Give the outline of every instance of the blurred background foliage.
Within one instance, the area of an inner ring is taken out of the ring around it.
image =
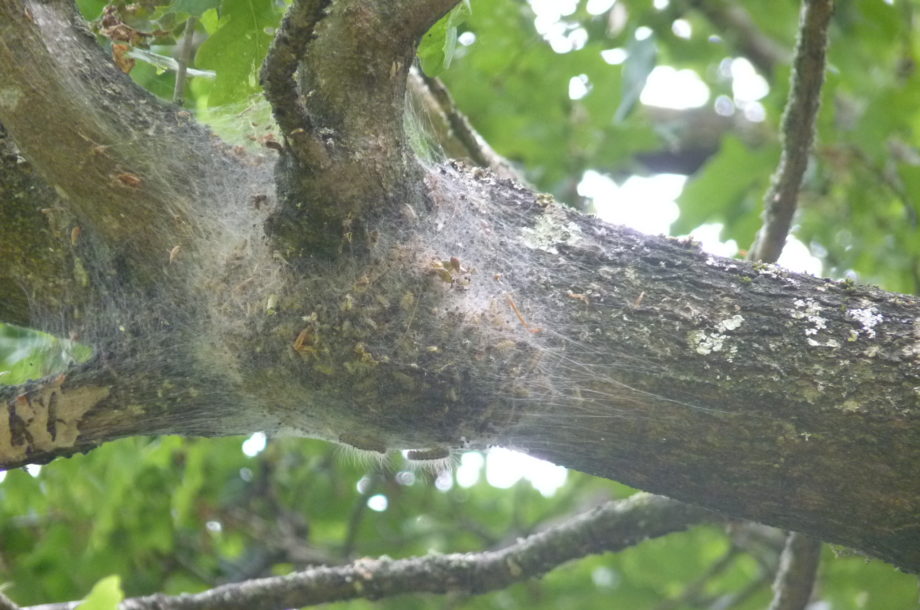
[[[414,472],[397,455],[389,465],[367,464],[323,442],[253,436],[248,439],[127,439],[70,459],[0,474],[0,585],[21,604],[78,599],[105,575],[119,575],[126,595],[199,591],[221,583],[383,554],[393,557],[493,549],[603,501],[633,493],[623,486],[571,471],[555,491],[525,479],[502,489],[485,472],[509,470],[496,455],[485,466],[466,455],[452,472]],[[538,188],[589,212],[598,206],[578,187],[592,171],[621,184],[631,176],[688,175],[671,232],[684,235],[706,223],[721,226],[721,238],[747,248],[760,224],[760,201],[779,153],[777,130],[785,98],[800,3],[790,0],[488,0],[473,0],[439,25],[420,50],[427,70],[438,73],[474,126]],[[839,0],[833,25],[829,67],[814,162],[807,174],[794,233],[831,277],[849,277],[911,294],[920,290],[920,239],[916,238],[920,179],[920,85],[916,76],[918,1]],[[423,596],[332,604],[342,608],[522,608],[753,609],[767,606],[782,535],[747,523],[726,527],[701,527],[622,552],[573,562],[540,579],[476,598]],[[258,68],[286,4],[275,0],[141,0],[132,3],[76,0],[93,29],[138,83],[167,100],[175,95],[177,59],[194,70],[182,102],[226,139],[256,147],[274,136],[269,111],[259,97]],[[918,581],[883,564],[827,547],[817,588],[815,609],[916,609]],[[17,383],[57,372],[89,356],[89,347],[0,324],[0,383]],[[671,107],[653,104],[646,96],[654,82],[665,82]],[[180,49],[185,40],[191,51],[184,62]],[[643,208],[642,197],[622,205]]]

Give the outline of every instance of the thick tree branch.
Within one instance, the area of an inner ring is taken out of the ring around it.
[[[267,226],[277,248],[292,260],[318,255],[333,257],[345,249],[355,252],[367,248],[367,224],[376,214],[389,213],[406,205],[413,209],[426,205],[421,168],[412,154],[403,125],[407,78],[419,40],[426,30],[454,4],[456,0],[423,2],[391,2],[369,3],[358,0],[341,0],[332,3],[316,1],[294,3],[262,70],[267,95],[288,142],[279,164],[279,209],[274,212]],[[292,83],[296,73],[298,88]]]
[[[275,290],[268,312],[262,300],[215,325],[208,319],[183,318],[164,305],[162,323],[142,328],[129,361],[123,405],[138,404],[126,388],[135,385],[140,398],[154,405],[159,422],[177,421],[195,435],[203,424],[221,429],[224,409],[241,408],[253,430],[293,432],[375,450],[508,446],[567,466],[747,518],[860,549],[910,570],[920,570],[920,482],[915,475],[920,452],[916,389],[920,384],[920,302],[911,297],[784,272],[778,268],[710,257],[686,242],[645,236],[579,214],[480,170],[466,171],[447,164],[427,178],[433,204],[427,217],[401,216],[376,226],[380,236],[372,258],[343,257],[333,266],[321,260],[272,284],[270,273],[246,279],[246,291]],[[218,314],[236,295],[232,283],[202,285]],[[133,381],[129,370],[152,370],[180,381],[170,388]],[[196,372],[213,360],[208,378],[199,382]],[[130,410],[109,416],[121,427]],[[197,417],[183,421],[190,404]]]
[[[80,280],[80,259],[73,253],[81,244],[82,231],[53,189],[38,176],[0,125],[0,241],[0,321],[25,326],[36,322],[36,312],[43,313],[46,320],[52,312],[58,317],[71,318],[87,300],[86,288]]]
[[[779,164],[764,200],[764,224],[750,252],[750,259],[773,263],[778,259],[785,243],[796,207],[798,194],[806,168],[815,133],[815,125],[824,77],[828,39],[828,30],[833,12],[833,0],[804,0],[803,4],[790,93],[782,121],[782,134],[783,148]]]
[[[773,137],[765,128],[765,124],[750,122],[741,112],[728,117],[717,114],[712,108],[674,109],[642,105],[637,111],[659,130],[668,134],[668,138],[662,149],[640,152],[635,155],[635,160],[650,172],[693,174],[720,148],[721,142],[727,133],[732,133],[742,139],[749,147],[756,148]]]
[[[732,514],[860,548],[873,547],[871,551],[909,569],[920,570],[920,522],[900,505],[920,512],[920,480],[911,474],[920,455],[920,435],[912,388],[920,383],[914,323],[920,312],[915,299],[716,258],[695,252],[679,242],[639,236],[625,230],[599,226],[575,213],[554,208],[539,213],[539,199],[530,208],[536,226],[549,221],[559,228],[559,242],[546,248],[525,238],[505,256],[527,256],[530,269],[546,269],[520,281],[514,291],[535,304],[523,323],[540,338],[541,369],[568,376],[563,389],[549,377],[518,382],[514,391],[533,397],[514,430],[494,440],[545,459],[687,501],[726,507],[723,500],[748,496],[740,504],[730,500]],[[524,201],[491,211],[487,225],[493,233],[527,209]],[[482,194],[487,200],[508,199],[497,187]],[[872,466],[853,447],[872,446]],[[455,249],[461,261],[470,251]],[[593,358],[602,353],[606,366]]]
[[[56,458],[86,452],[105,442],[129,436],[177,433],[192,436],[207,436],[243,434],[271,425],[225,380],[171,345],[189,341],[181,336],[167,336],[167,346],[123,343],[119,352],[107,353],[104,348],[94,359],[66,373],[20,386],[0,386],[0,468],[7,469],[31,463],[46,463]],[[159,351],[166,346],[171,355],[165,367],[148,367],[144,362],[144,350]],[[218,419],[213,416],[218,409],[221,414]]]
[[[916,388],[920,386],[920,302],[912,298],[708,256],[689,243],[644,236],[576,213],[484,170],[450,164],[426,170],[410,155],[402,125],[406,78],[416,39],[393,26],[392,4],[338,0],[316,27],[298,74],[306,110],[331,159],[328,169],[305,166],[285,152],[277,171],[281,200],[267,224],[279,256],[265,245],[262,216],[246,198],[268,178],[231,162],[198,165],[211,147],[197,147],[183,172],[154,137],[165,192],[175,195],[180,218],[142,227],[163,244],[187,235],[190,257],[144,267],[163,280],[145,292],[119,281],[124,259],[103,252],[92,260],[106,297],[88,322],[98,359],[62,380],[4,392],[9,424],[0,435],[9,451],[5,465],[51,458],[68,438],[67,451],[138,431],[218,434],[260,429],[323,438],[378,451],[413,449],[440,456],[450,449],[502,444],[581,470],[857,548],[913,571],[920,570],[920,482],[915,475],[920,452]],[[44,137],[11,96],[0,109],[33,144],[48,177],[69,167],[62,159],[84,153],[86,144],[65,134],[60,154],[41,151]],[[25,17],[1,5],[63,86],[74,81],[40,46],[40,32],[55,42],[57,4],[34,3],[34,17]],[[129,97],[152,115],[144,125],[153,134],[175,134],[177,116]],[[15,33],[7,27],[0,42],[0,66],[15,73]],[[87,111],[108,126],[120,109],[90,96]],[[98,192],[120,198],[122,184]],[[119,232],[103,225],[100,241]],[[80,215],[96,209],[81,198]],[[30,92],[22,74],[17,91]],[[132,159],[130,148],[112,159]]]
[[[292,150],[305,165],[324,167],[329,163],[328,154],[304,98],[316,96],[316,91],[311,90],[306,97],[296,84],[295,75],[308,51],[308,47],[316,36],[317,25],[330,9],[331,0],[302,0],[294,3],[284,18],[263,66],[261,77],[266,97],[270,103],[275,117]],[[359,27],[374,27],[380,30],[409,32],[413,45],[442,16],[455,4],[458,0],[440,0],[421,2],[389,2],[387,7],[380,6],[380,15],[368,24],[354,24]],[[397,66],[395,70],[402,72],[406,66]],[[371,92],[376,96],[384,92]],[[355,112],[366,112],[359,108]]]
[[[455,593],[478,594],[506,587],[511,584],[539,576],[568,561],[592,554],[622,550],[645,540],[681,530],[698,523],[719,520],[712,513],[660,497],[641,494],[627,500],[608,503],[562,524],[497,551],[429,556],[407,559],[362,559],[345,566],[316,568],[281,577],[275,577],[222,586],[203,593],[176,596],[156,595],[125,600],[119,607],[123,610],[225,610],[260,608],[265,610],[310,606],[349,599],[364,598],[372,600],[408,593]],[[32,606],[30,610],[62,610],[72,608],[68,603]]]
[[[821,541],[791,531],[787,539],[786,544],[780,559],[780,564],[773,587],[775,595],[768,610],[804,610],[809,603],[816,576],[821,554]]]
[[[180,243],[188,249],[200,227],[195,220],[196,208],[215,195],[200,177],[228,163],[238,163],[213,143],[209,134],[177,109],[161,103],[138,87],[107,58],[76,13],[72,2],[47,2],[0,0],[0,73],[3,83],[0,98],[0,120],[24,155],[55,191],[87,235],[96,235],[133,275],[122,282],[150,283],[163,277],[170,249]]]

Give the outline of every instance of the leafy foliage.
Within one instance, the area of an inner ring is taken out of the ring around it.
[[[10,583],[9,594],[22,604],[78,599],[98,583],[83,608],[103,608],[118,596],[118,581],[99,579],[116,573],[126,594],[197,592],[226,581],[287,572],[316,563],[339,563],[361,556],[486,550],[527,534],[549,520],[631,492],[623,486],[570,471],[565,486],[546,498],[525,481],[503,491],[482,480],[463,487],[452,477],[356,463],[324,443],[274,438],[254,456],[241,451],[241,439],[193,440],[166,438],[124,440],[41,469],[11,471],[0,482],[0,580]],[[496,0],[455,9],[425,38],[420,52],[423,69],[443,76],[461,109],[496,150],[518,164],[537,186],[578,206],[577,183],[591,169],[617,178],[650,171],[642,159],[686,147],[693,119],[659,122],[655,110],[637,102],[650,73],[660,64],[694,71],[710,91],[709,110],[719,101],[735,115],[714,133],[680,199],[681,216],[673,230],[683,234],[709,221],[724,224],[724,236],[747,246],[760,223],[761,199],[778,156],[777,128],[788,87],[788,66],[780,60],[762,75],[770,89],[763,99],[745,102],[735,94],[730,58],[745,57],[747,41],[688,3],[623,0],[613,3],[561,1],[558,19],[540,22],[530,3]],[[807,174],[796,231],[835,275],[857,275],[895,290],[917,292],[920,276],[920,240],[916,239],[920,178],[916,133],[920,103],[916,71],[915,1],[840,0],[834,24],[831,59],[813,169]],[[704,528],[646,543],[615,556],[592,557],[558,570],[542,579],[478,598],[449,600],[454,608],[588,608],[618,606],[634,608],[765,608],[778,547],[775,541],[739,528]],[[255,102],[258,69],[285,4],[268,0],[155,0],[131,4],[113,3],[123,21],[143,32],[159,32],[139,43],[163,55],[173,55],[188,27],[194,35],[196,54],[191,66],[216,71],[216,80],[193,78],[186,102],[229,138],[259,140],[269,123],[265,106]],[[860,558],[834,557],[828,549],[818,594],[835,609],[915,607],[916,580]],[[0,382],[14,383],[56,372],[88,356],[88,348],[9,326],[0,326]],[[742,4],[760,34],[788,51],[793,45],[799,3],[751,0]],[[171,97],[176,74],[139,61],[130,73],[136,81],[162,97]],[[442,599],[417,597],[377,602],[352,601],[336,607],[409,609],[445,606]],[[106,5],[100,0],[78,0],[82,12],[97,23]],[[386,497],[386,511],[370,510],[369,498]],[[763,122],[740,119],[760,106]],[[584,95],[570,95],[573,78],[584,85]],[[690,37],[679,36],[678,19],[691,27]],[[727,3],[708,0],[700,3],[717,11]]]
[[[431,28],[424,36],[419,46],[418,55],[422,69],[428,74],[434,76],[448,69],[456,51],[458,26],[462,24],[471,10],[469,0],[464,0]]]
[[[209,93],[208,102],[210,106],[225,104],[236,101],[259,90],[258,77],[259,68],[272,39],[270,33],[277,24],[280,17],[278,6],[270,0],[221,0],[218,21],[207,20],[208,36],[197,51],[197,66],[216,71],[217,77]]]
[[[120,585],[120,580],[118,576],[109,576],[99,581],[93,588],[90,593],[81,604],[77,605],[77,610],[116,610],[119,604],[124,598]]]
[[[88,360],[92,353],[92,348],[72,341],[58,338],[38,331],[0,323],[0,384],[17,385],[33,379],[39,379],[67,369],[70,365]]]

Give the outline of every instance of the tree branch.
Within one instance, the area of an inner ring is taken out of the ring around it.
[[[137,86],[106,57],[77,14],[73,2],[49,2],[0,0],[0,72],[4,87],[0,102],[0,120],[24,155],[50,185],[86,232],[94,233],[132,271],[119,281],[147,285],[163,278],[168,251],[179,243],[189,247],[200,227],[195,212],[216,198],[210,184],[199,177],[240,161],[216,144],[209,133],[177,108],[164,104]]]
[[[663,601],[653,608],[655,610],[674,610],[675,608],[701,606],[700,598],[710,583],[729,568],[741,554],[741,550],[736,546],[732,545],[722,556],[710,564],[703,573],[694,580],[686,584],[678,596]]]
[[[246,610],[258,607],[266,610],[308,606],[356,598],[376,599],[410,593],[457,593],[478,594],[506,587],[511,584],[539,576],[568,561],[596,553],[620,551],[648,539],[683,530],[694,524],[720,519],[708,511],[649,494],[639,494],[626,500],[608,503],[555,527],[529,537],[498,551],[429,556],[406,559],[362,559],[345,566],[316,568],[281,577],[274,577],[221,586],[203,593],[174,596],[156,595],[125,600],[119,607],[123,610]],[[64,610],[73,607],[67,603],[33,606],[30,610]]]
[[[773,263],[778,259],[785,243],[796,207],[798,194],[807,165],[810,151],[815,135],[815,125],[824,77],[829,24],[833,13],[833,0],[803,0],[802,10],[790,94],[783,117],[781,134],[783,145],[780,161],[765,198],[764,224],[750,251],[750,259]]]
[[[177,433],[189,436],[224,436],[244,433],[279,425],[252,408],[235,387],[176,346],[191,342],[188,338],[177,334],[163,336],[161,345],[141,342],[137,345],[125,337],[118,352],[110,352],[104,347],[89,361],[63,374],[16,386],[0,386],[0,471],[31,463],[46,463],[56,458],[86,452],[105,442],[128,436]],[[145,349],[169,354],[164,366],[150,367]]]
[[[417,38],[423,36],[435,23],[449,12],[453,8],[462,0],[392,0],[389,4],[389,14],[388,25],[392,28],[406,28]]]
[[[175,77],[174,91],[173,96],[173,102],[180,106],[184,104],[188,72],[189,65],[193,58],[193,45],[198,18],[194,16],[189,16],[185,23],[185,27],[176,58],[178,66]]]
[[[11,600],[5,595],[0,591],[0,610],[20,610],[20,607]]]
[[[732,41],[740,53],[751,61],[754,66],[766,75],[772,74],[777,64],[785,63],[790,57],[785,47],[763,33],[744,8],[736,3],[719,0],[689,0],[689,4],[710,21],[717,31],[721,32]]]
[[[313,38],[316,25],[324,16],[331,0],[299,0],[294,2],[282,21],[262,67],[261,78],[265,96],[271,105],[274,116],[292,151],[307,165],[325,166],[329,161],[321,138],[314,131],[314,127],[303,101],[303,96],[295,80],[295,74],[310,42]]]
[[[461,153],[451,158],[468,159],[477,166],[488,168],[501,178],[511,179],[523,184],[527,183],[518,171],[505,159],[492,148],[473,127],[466,116],[459,110],[449,92],[439,79],[425,75],[419,70],[411,70],[409,77],[410,91],[420,99],[429,113],[434,114],[446,125],[446,131],[443,135],[443,139],[452,139],[459,142]]]
[[[807,536],[794,532],[790,532],[780,559],[780,563],[773,587],[775,595],[768,610],[804,610],[808,605],[816,577],[821,554],[821,542]]]
[[[279,162],[279,207],[268,221],[267,229],[277,248],[293,260],[316,255],[334,257],[346,247],[353,252],[366,248],[368,218],[407,206],[422,207],[425,200],[423,173],[409,146],[403,125],[408,71],[414,60],[423,25],[443,14],[446,2],[413,3],[410,11],[404,2],[370,3],[354,0],[315,1],[295,3],[286,18],[261,72],[268,96],[288,143]],[[292,82],[297,72],[299,92]]]
[[[38,318],[48,319],[53,311],[57,318],[71,319],[87,300],[86,291],[78,276],[79,264],[73,252],[87,243],[82,231],[53,189],[38,176],[0,125],[0,231],[0,321],[25,326],[39,326]]]

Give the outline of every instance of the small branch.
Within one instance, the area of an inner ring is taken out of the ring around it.
[[[19,610],[20,607],[0,591],[0,610]]]
[[[266,98],[272,106],[273,114],[289,145],[302,161],[309,164],[317,163],[324,164],[326,156],[321,140],[312,136],[313,125],[303,101],[302,93],[295,81],[295,75],[309,43],[313,38],[316,25],[324,17],[331,0],[299,0],[294,2],[282,21],[262,67],[260,76]]]
[[[175,84],[173,96],[174,103],[181,106],[184,102],[187,79],[187,70],[192,58],[193,45],[194,35],[198,20],[195,16],[190,16],[186,22],[185,29],[176,59],[178,64],[178,68],[175,79]]]
[[[903,208],[905,218],[911,227],[917,227],[918,221],[916,206],[910,193],[901,182],[896,172],[879,166],[872,160],[857,146],[850,146],[849,151],[853,160],[871,174],[873,178],[886,187],[899,202]],[[891,164],[891,156],[886,163]]]
[[[352,557],[355,547],[360,526],[367,512],[367,503],[370,497],[376,493],[379,481],[379,476],[376,469],[369,475],[365,488],[357,499],[349,519],[346,533],[341,553],[342,558],[346,560]]]
[[[281,577],[274,577],[221,586],[202,593],[173,596],[157,595],[126,600],[121,605],[122,610],[228,610],[256,608],[267,609],[309,606],[347,599],[364,598],[373,600],[406,593],[481,593],[506,587],[512,583],[539,576],[567,561],[595,553],[621,550],[650,538],[682,530],[694,524],[717,519],[712,513],[658,496],[640,494],[623,501],[608,503],[558,526],[535,535],[498,551],[445,555],[435,555],[406,559],[362,559],[346,566],[317,568]],[[63,610],[72,606],[64,603],[41,606],[43,610]]]
[[[705,17],[721,32],[728,33],[740,53],[750,60],[755,67],[766,75],[772,74],[777,64],[785,63],[788,59],[788,53],[782,45],[762,32],[746,10],[737,4],[720,0],[691,0],[690,5]]]
[[[688,605],[693,606],[698,606],[700,596],[705,590],[710,581],[721,574],[732,565],[741,553],[739,547],[731,546],[722,557],[711,564],[702,575],[688,584],[676,598],[666,600],[656,606],[654,610],[670,610]]]
[[[410,91],[419,96],[426,98],[426,107],[439,114],[447,124],[449,131],[446,137],[452,137],[459,141],[469,159],[476,165],[489,168],[498,176],[514,180],[522,184],[526,182],[507,160],[497,153],[492,148],[472,126],[469,120],[457,107],[449,92],[439,79],[425,75],[417,70],[412,70],[409,77]]]
[[[808,604],[814,584],[820,559],[821,549],[821,542],[807,536],[794,532],[790,532],[780,559],[780,563],[773,586],[774,597],[768,610],[804,610]]]
[[[819,108],[825,65],[829,23],[833,13],[833,0],[804,0],[800,23],[790,94],[782,122],[783,148],[779,164],[765,198],[764,224],[751,250],[750,259],[771,263],[778,259],[785,243],[796,207],[798,194],[814,138],[816,116]]]
[[[758,593],[763,587],[769,583],[770,578],[769,574],[763,573],[756,578],[750,581],[739,591],[719,597],[708,606],[708,610],[723,610],[732,608],[741,607],[747,599]]]

